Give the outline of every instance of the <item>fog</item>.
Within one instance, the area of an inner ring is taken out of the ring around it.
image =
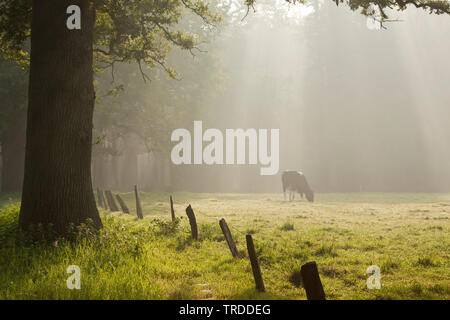
[[[145,83],[137,67],[129,65],[117,66],[113,85],[110,72],[99,75],[94,135],[99,139],[94,148],[93,173],[95,187],[131,190],[132,185],[138,184],[145,190],[177,190],[201,192],[281,192],[281,172],[286,169],[302,171],[315,192],[450,192],[450,40],[450,20],[445,16],[430,15],[415,9],[390,13],[398,21],[385,24],[386,29],[382,29],[357,12],[334,5],[332,1],[319,1],[313,6],[289,5],[281,1],[276,8],[268,2],[260,1],[254,13],[252,9],[244,19],[246,8],[237,2],[228,2],[216,9],[226,13],[223,25],[210,29],[198,27],[202,42],[194,53],[173,51],[167,63],[180,73],[179,80],[167,80],[163,70],[145,70],[151,80]],[[170,134],[176,127],[193,131],[193,120],[202,120],[204,128],[233,129],[237,128],[280,129],[280,173],[272,176],[260,176],[260,165],[172,165],[169,152],[176,143],[170,142]],[[124,85],[124,91],[118,90],[118,97],[105,94],[117,85]],[[189,16],[183,23],[191,24]]]

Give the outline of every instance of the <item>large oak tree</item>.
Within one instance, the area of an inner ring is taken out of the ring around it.
[[[98,228],[101,222],[96,206],[90,175],[92,139],[92,121],[95,97],[93,82],[93,32],[95,20],[94,8],[90,0],[72,1],[52,1],[34,0],[31,28],[31,54],[28,115],[27,120],[25,170],[20,217],[20,225],[24,228],[39,224],[46,226],[53,225],[53,230],[60,234],[66,232],[70,223],[79,224],[90,218]],[[81,7],[81,30],[69,30],[66,26],[67,15],[66,10],[72,3]]]

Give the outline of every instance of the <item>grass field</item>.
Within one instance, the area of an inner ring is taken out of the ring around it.
[[[121,194],[133,212],[129,215],[101,211],[105,227],[100,236],[90,234],[88,228],[79,230],[79,240],[75,242],[60,241],[43,244],[34,244],[22,241],[16,236],[18,211],[17,196],[0,194],[0,299],[306,299],[304,289],[291,278],[304,262],[317,261],[327,299],[450,299],[450,194],[355,193],[351,194],[317,194],[313,204],[304,201],[284,202],[282,194],[206,194],[174,193],[176,215],[182,217],[178,225],[170,222],[169,195],[162,193],[141,194],[145,219],[138,222],[135,212],[134,194]],[[265,294],[256,292],[246,249],[245,236],[252,233],[260,263],[266,288]],[[237,243],[238,250],[245,254],[244,259],[233,259],[225,242],[218,223],[221,218],[225,218]],[[199,241],[190,241],[190,230],[184,209],[189,203],[193,206],[199,225]],[[81,269],[81,290],[68,290],[66,267],[77,264]],[[381,270],[381,290],[368,290],[366,269],[371,265],[378,265]]]

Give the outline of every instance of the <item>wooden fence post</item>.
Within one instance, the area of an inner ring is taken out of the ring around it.
[[[196,240],[198,239],[198,232],[196,220],[194,212],[190,204],[186,209],[186,213],[189,219],[190,224],[191,228],[192,238]]]
[[[172,195],[170,195],[170,199],[171,215],[172,221],[175,221],[176,217],[175,219],[175,214],[173,206],[173,202]]]
[[[316,262],[312,261],[307,263],[301,267],[301,271],[303,286],[305,289],[308,300],[325,300],[325,295],[322,284],[320,278]]]
[[[102,191],[98,188],[97,187],[97,191],[98,205],[103,208],[104,208],[102,193]]]
[[[249,233],[246,237],[247,247],[251,264],[255,282],[256,288],[259,291],[264,293],[265,289],[262,277],[259,263],[256,254],[252,237]]]
[[[119,210],[113,196],[111,191],[110,190],[106,190],[105,193],[106,193],[106,197],[108,201],[108,205],[111,211],[119,211]]]
[[[134,189],[135,193],[136,203],[136,207],[137,215],[139,219],[143,219],[143,216],[141,204],[139,196],[138,189],[137,185],[135,185]]]
[[[232,237],[231,233],[225,220],[225,219],[222,218],[219,223],[225,238],[227,242],[229,248],[233,257],[238,258],[240,258],[240,255],[237,249],[234,241]]]
[[[130,213],[129,209],[123,200],[120,196],[121,195],[117,194],[116,197],[122,210],[122,212],[129,214],[130,214]]]

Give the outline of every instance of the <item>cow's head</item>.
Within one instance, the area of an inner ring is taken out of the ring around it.
[[[310,191],[305,192],[306,197],[309,202],[314,202],[314,192],[312,190],[308,190]]]

